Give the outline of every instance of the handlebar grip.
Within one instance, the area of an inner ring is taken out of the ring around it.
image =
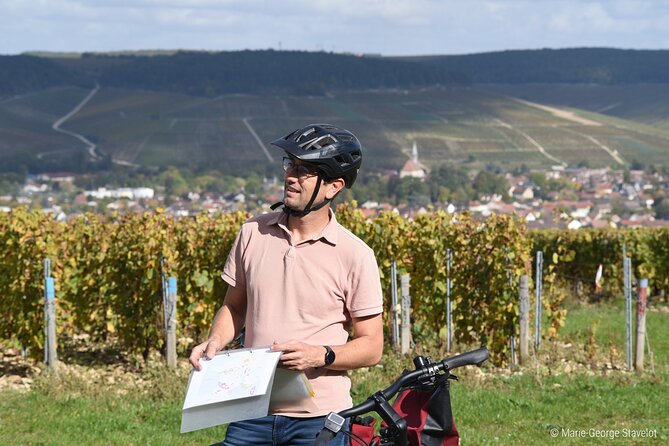
[[[444,369],[452,370],[459,367],[469,365],[479,365],[488,359],[489,355],[487,348],[484,347],[452,357],[444,359],[441,363],[444,367]]]

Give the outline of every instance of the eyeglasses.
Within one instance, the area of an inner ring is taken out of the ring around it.
[[[286,174],[291,174],[295,176],[300,179],[304,179],[309,177],[318,175],[319,173],[318,169],[305,164],[296,164],[294,160],[288,157],[283,157],[283,169]]]

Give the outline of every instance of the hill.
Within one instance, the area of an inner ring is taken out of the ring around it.
[[[522,165],[539,168],[587,162],[591,166],[621,166],[640,159],[646,164],[666,164],[669,157],[669,131],[632,121],[585,111],[557,109],[501,94],[491,88],[441,87],[407,90],[333,91],[324,96],[268,95],[223,95],[213,98],[102,87],[81,110],[62,124],[62,128],[83,136],[97,145],[98,154],[117,160],[147,166],[176,165],[238,173],[246,169],[277,168],[266,154],[275,154],[268,142],[307,122],[328,122],[350,128],[360,137],[366,148],[366,170],[399,169],[409,156],[412,143],[417,142],[421,161],[430,167],[446,162],[468,163],[472,168],[494,162],[510,169]],[[34,93],[0,103],[0,120],[10,125],[0,127],[0,149],[6,167],[23,165],[29,169],[78,170],[90,168],[84,144],[77,138],[53,131],[52,124],[91,93],[87,89],[64,87]]]
[[[653,126],[669,130],[669,84],[604,85],[580,84],[533,84],[511,85],[489,85],[485,87],[501,94],[541,103],[564,107],[569,107],[641,122]]]
[[[367,57],[321,52],[287,51],[175,52],[99,53],[69,54],[43,54],[0,57],[0,97],[56,86],[92,86],[97,82],[108,87],[161,91],[210,97],[231,93],[321,95],[327,91],[341,89],[398,88],[407,89],[441,85],[556,83],[607,85],[653,83],[669,83],[669,51],[627,50],[600,48],[580,48],[576,49],[510,51],[452,56],[392,57]]]
[[[82,171],[108,167],[110,160],[148,166],[174,165],[236,173],[249,169],[275,169],[269,141],[307,122],[329,122],[349,128],[361,137],[366,147],[366,168],[373,170],[400,169],[415,141],[418,145],[421,161],[431,168],[446,161],[480,167],[492,162],[510,168],[525,165],[538,168],[585,163],[594,166],[619,166],[642,160],[644,164],[667,164],[669,148],[669,84],[640,83],[669,80],[669,70],[663,70],[669,52],[593,49],[502,52],[467,56],[438,56],[395,59],[306,52],[247,51],[222,53],[92,54],[76,55],[4,56],[0,63],[0,128],[0,171]],[[605,72],[611,75],[599,78],[607,85],[589,83]],[[87,96],[90,100],[73,114],[68,116]],[[97,154],[94,163],[88,154],[91,149]],[[508,84],[482,84],[494,80]]]
[[[330,89],[407,88],[458,83],[458,79],[440,67],[392,59],[317,52],[285,51],[268,51],[206,52],[177,52],[173,54],[83,54],[79,57],[67,57],[3,56],[0,67],[0,78],[7,82],[0,84],[0,95],[15,94],[53,86],[82,85],[82,80],[93,86],[96,82],[108,87],[161,91],[209,97],[230,93],[321,95]]]
[[[412,61],[440,68],[474,84],[497,84],[558,83],[612,85],[621,84],[669,83],[669,50],[627,50],[607,48],[574,48],[564,49],[520,50],[452,56],[430,56],[397,58],[400,60]]]

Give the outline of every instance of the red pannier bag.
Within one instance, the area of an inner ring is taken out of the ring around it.
[[[413,446],[459,446],[459,435],[453,417],[450,399],[449,383],[448,379],[441,379],[435,386],[429,389],[414,388],[402,391],[392,406],[399,415],[406,419],[408,426],[407,431],[408,443]]]
[[[374,446],[379,444],[379,437],[374,435],[376,419],[370,416],[364,417],[357,417],[357,416],[350,420],[350,430],[356,439],[353,438],[353,436],[349,437],[349,446],[361,446],[358,440],[362,440],[367,445]]]

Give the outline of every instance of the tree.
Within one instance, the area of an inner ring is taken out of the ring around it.
[[[181,196],[186,194],[189,190],[188,184],[184,178],[179,170],[175,167],[170,166],[163,174],[163,181],[165,189],[167,195],[174,196]]]
[[[472,187],[471,182],[466,170],[450,164],[443,164],[432,171],[428,180],[432,202],[457,201],[467,201],[475,196],[475,192]]]
[[[496,194],[501,196],[504,198],[508,198],[508,188],[509,188],[507,180],[502,175],[497,175],[486,170],[479,172],[474,180],[474,188],[479,194]]]
[[[397,188],[396,198],[398,203],[403,202],[408,203],[411,205],[424,205],[429,199],[427,195],[427,185],[420,179],[412,177],[406,177],[401,179]]]
[[[653,209],[655,213],[656,218],[660,219],[669,220],[669,199],[665,197],[656,202],[653,206]]]

